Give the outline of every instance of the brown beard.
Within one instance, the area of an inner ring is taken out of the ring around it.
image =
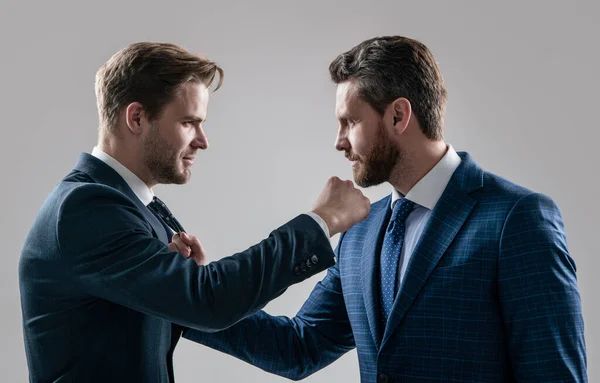
[[[375,141],[364,158],[359,158],[358,163],[353,170],[354,179],[357,185],[361,187],[365,187],[375,186],[388,181],[393,169],[400,160],[402,156],[400,151],[386,139],[383,125],[380,125]]]
[[[157,183],[164,184],[185,184],[188,180],[191,173],[187,169],[180,173],[177,165],[181,158],[180,153],[161,136],[157,124],[152,124],[146,137],[144,143],[146,166]]]

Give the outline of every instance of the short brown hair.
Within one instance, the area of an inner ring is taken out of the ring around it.
[[[334,59],[329,68],[332,81],[337,84],[350,80],[356,80],[358,87],[358,96],[368,103],[382,116],[386,107],[397,98],[404,97],[410,101],[413,112],[420,124],[422,131],[429,139],[438,140],[443,138],[443,118],[445,110],[447,93],[444,87],[443,78],[436,61],[427,47],[418,41],[403,36],[384,36],[366,40]]]
[[[215,89],[216,91],[223,83],[223,70],[213,62],[199,55],[191,53],[175,44],[166,43],[138,42],[127,46],[116,53],[100,68],[96,74],[95,87],[100,124],[100,128],[111,132],[115,127],[122,108],[133,102],[141,103],[150,120],[159,118],[166,104],[170,102],[181,85],[191,81],[203,83],[210,88],[218,73],[220,79]]]

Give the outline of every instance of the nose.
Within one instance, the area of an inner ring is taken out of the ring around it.
[[[335,143],[335,149],[339,151],[348,151],[349,147],[349,143],[347,139],[346,133],[342,127],[339,127]]]
[[[200,125],[196,130],[196,136],[193,141],[192,146],[197,149],[204,150],[208,149],[209,145],[209,143],[206,135],[202,127]]]

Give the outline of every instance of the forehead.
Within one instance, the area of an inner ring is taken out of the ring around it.
[[[336,96],[336,116],[339,118],[346,118],[349,114],[359,113],[367,104],[358,97],[358,91],[357,87],[353,82],[347,81],[337,85]]]
[[[209,98],[209,92],[206,86],[203,83],[189,82],[180,87],[177,91],[173,100],[167,107],[171,109],[175,112],[190,114],[205,115]]]

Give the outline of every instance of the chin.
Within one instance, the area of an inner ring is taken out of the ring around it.
[[[180,185],[185,184],[189,181],[191,173],[187,170],[186,170],[181,171],[172,173],[171,179],[171,183]]]
[[[385,179],[373,178],[373,174],[358,173],[360,174],[354,174],[354,180],[357,185],[363,188],[367,188],[380,185],[381,184],[388,181]]]
[[[191,176],[191,170],[187,169],[185,169],[181,174],[180,176],[183,184],[187,183],[190,180]]]
[[[178,179],[179,182],[176,183],[180,184],[184,184],[188,183],[191,177],[189,174],[182,174]]]
[[[353,178],[356,184],[362,187],[364,187],[363,185],[368,182],[368,178],[366,174],[359,169],[354,169],[353,176]]]

